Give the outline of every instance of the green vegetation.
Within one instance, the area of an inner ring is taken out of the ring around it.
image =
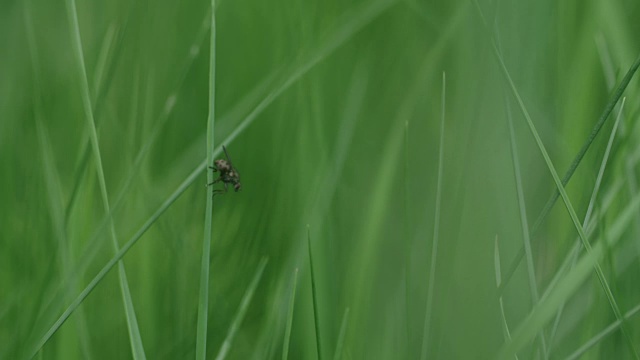
[[[418,1],[414,0],[320,1],[103,2],[27,0],[0,3],[0,99],[0,359],[475,359],[638,358],[640,339],[640,244],[640,131],[638,19],[640,8],[631,1]],[[224,157],[223,144],[241,174],[242,190],[212,197],[212,161]]]

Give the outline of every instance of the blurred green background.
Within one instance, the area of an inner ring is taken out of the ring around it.
[[[209,275],[207,358],[215,358],[227,338],[226,359],[315,359],[319,348],[323,359],[490,359],[498,357],[528,359],[565,358],[573,354],[584,359],[632,358],[640,340],[640,319],[629,314],[621,332],[619,319],[639,304],[640,215],[637,210],[639,145],[637,77],[626,88],[624,109],[617,105],[591,144],[588,136],[639,52],[640,3],[631,0],[597,1],[479,1],[410,0],[328,1],[219,1],[215,11],[215,147],[225,144],[242,177],[243,191],[215,197]],[[142,347],[148,359],[178,359],[195,357],[200,271],[207,193],[204,165],[209,104],[211,4],[205,1],[76,1],[0,1],[0,359],[22,359],[37,351],[38,359],[133,359],[132,344]],[[591,145],[566,190],[581,223],[592,206],[591,255],[581,252],[576,267],[570,267],[578,233],[561,198],[528,235],[556,186],[499,63],[503,61],[561,179],[581,147]],[[124,307],[119,270],[113,268],[41,348],[39,342],[115,253],[101,191],[100,171],[90,139],[87,105],[92,109],[114,229],[120,249],[146,224],[152,225],[122,258],[140,338],[132,334]],[[597,196],[590,200],[617,114],[621,114]],[[611,294],[608,298],[592,267],[597,261]],[[313,302],[308,242],[311,246],[316,297]],[[289,346],[284,347],[288,319],[293,319]],[[163,211],[162,204],[174,194],[180,196]],[[444,100],[444,143],[439,142]],[[82,54],[73,48],[79,34]],[[260,277],[261,258],[269,261]],[[515,127],[510,136],[509,113]],[[600,333],[614,323],[611,333]]]

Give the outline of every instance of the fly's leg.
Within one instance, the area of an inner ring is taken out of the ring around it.
[[[221,175],[220,177],[219,177],[212,182],[206,185],[207,187],[215,184],[221,181],[223,181],[223,179]]]
[[[213,197],[219,194],[223,194],[227,192],[228,190],[228,186],[226,182],[223,182],[224,188],[224,190],[220,189],[216,190],[213,191],[212,197]]]

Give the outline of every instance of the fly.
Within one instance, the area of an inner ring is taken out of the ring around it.
[[[213,196],[226,193],[228,190],[228,185],[232,185],[235,191],[236,192],[241,190],[240,176],[238,171],[233,165],[228,154],[226,147],[224,145],[222,146],[226,156],[226,160],[220,159],[214,161],[214,166],[209,166],[209,168],[213,170],[214,173],[219,171],[220,176],[206,186],[213,185],[217,183],[222,182],[224,186],[224,190],[220,189],[213,190]]]

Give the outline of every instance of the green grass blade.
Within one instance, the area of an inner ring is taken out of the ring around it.
[[[55,235],[59,244],[60,266],[63,277],[69,277],[74,263],[71,254],[65,222],[65,213],[60,176],[55,166],[55,160],[53,156],[53,151],[49,137],[43,123],[44,112],[43,105],[39,54],[35,38],[35,31],[31,11],[32,6],[31,1],[25,1],[24,8],[24,18],[31,61],[32,70],[34,75],[33,97],[34,105],[34,113],[36,121],[36,131],[38,136],[45,175],[45,183],[47,190],[47,197]],[[90,346],[85,314],[81,310],[77,323],[82,354],[85,357],[90,357]],[[0,321],[2,321],[3,314],[0,314]],[[75,286],[74,282],[70,285]]]
[[[96,104],[100,88],[104,81],[105,72],[108,67],[107,64],[111,62],[108,61],[110,53],[112,54],[111,50],[113,43],[118,31],[115,24],[111,24],[107,30],[103,40],[101,48],[98,54],[98,58],[95,71],[94,72],[94,82],[92,104]]]
[[[524,117],[532,135],[535,140],[539,150],[545,161],[567,210],[583,244],[590,258],[594,259],[593,263],[596,273],[614,313],[617,319],[621,319],[621,313],[602,270],[598,262],[599,256],[592,255],[593,250],[581,225],[561,181],[527,110],[507,69],[503,59],[495,43],[492,40],[492,46],[494,54],[498,61],[500,68],[503,73]],[[627,329],[623,325],[622,329],[630,349],[636,358],[638,358],[637,352],[630,335]]]
[[[310,230],[307,226],[308,251],[310,272],[313,304],[314,322],[316,339],[317,359],[320,360],[322,359],[322,353],[321,338],[319,318],[319,312],[317,298],[317,292],[315,278],[312,256]]]
[[[133,9],[133,5],[130,5],[124,22],[116,31],[115,44],[111,45],[106,45],[111,42],[111,34],[107,33],[103,42],[104,56],[104,61],[99,60],[96,69],[96,80],[94,84],[94,95],[93,102],[96,126],[98,126],[100,121],[102,111],[106,102],[105,98],[108,90],[115,76],[113,75],[123,47],[123,41],[129,29],[129,22]],[[66,216],[65,223],[68,224],[72,209],[78,196],[78,192],[83,181],[90,156],[90,139],[87,131],[83,136],[83,142],[81,146],[81,154],[74,171],[74,183],[71,194],[66,206]],[[102,53],[98,59],[103,58]]]
[[[290,338],[292,326],[293,317],[295,301],[295,297],[297,286],[297,282],[298,270],[297,267],[294,273],[293,284],[289,304],[287,316],[286,326],[283,344],[282,355],[282,360],[288,360]]]
[[[592,347],[601,341],[606,337],[621,327],[622,323],[620,320],[617,320],[590,339],[583,345],[565,359],[572,360],[579,359],[583,355]],[[627,312],[624,316],[624,320],[628,320],[640,311],[640,304],[639,304]]]
[[[253,123],[260,113],[282,93],[322,60],[351,38],[367,24],[382,13],[388,6],[380,6],[376,3],[360,14],[363,18],[357,17],[346,22],[339,27],[325,46],[321,47],[297,67],[291,70],[281,85],[276,88],[265,97],[251,112],[222,142],[227,145],[231,143]],[[101,281],[111,269],[158,219],[187,189],[208,166],[205,158],[195,169],[161,205],[121,249],[101,270],[57,319],[35,345],[31,347],[33,356],[37,353],[39,349],[43,346]],[[221,154],[222,149],[219,145],[213,152],[213,158]],[[106,224],[111,217],[111,212],[102,220]],[[126,191],[121,191],[119,198],[124,198]],[[127,183],[132,182],[128,178]]]
[[[210,252],[212,232],[213,198],[214,186],[208,186],[206,207],[204,225],[204,234],[200,276],[200,285],[197,324],[196,355],[196,360],[206,360],[206,354],[208,311],[209,278],[210,264]],[[208,166],[213,166],[215,112],[215,61],[216,57],[215,48],[216,44],[215,11],[213,11],[215,7],[214,0],[211,0],[211,6],[212,12],[211,17],[210,53],[209,72],[209,109],[207,129],[207,138],[206,157]],[[213,181],[213,171],[207,171],[207,185]]]
[[[348,21],[338,27],[326,43],[311,53],[301,62],[293,68],[283,80],[279,86],[265,97],[254,109],[231,133],[227,138],[227,141],[232,141],[250,125],[260,113],[276,99],[281,94],[319,63],[336,50],[359,31],[366,25],[395,3],[396,0],[380,0],[369,6],[364,8]]]
[[[404,230],[403,237],[406,243],[404,271],[405,304],[405,324],[406,338],[410,339],[411,330],[410,327],[411,317],[410,313],[411,283],[410,279],[411,265],[411,257],[412,243],[410,240],[410,232],[411,226],[409,218],[409,186],[409,121],[407,120],[404,127],[404,168],[403,197],[403,232]]]
[[[540,151],[554,180],[573,223],[587,252],[590,253],[592,249],[587,237],[564,188],[561,181],[527,110],[514,84],[498,49],[494,46],[494,54],[498,57],[499,64],[519,105],[521,111],[526,121]],[[611,291],[602,269],[596,259],[594,266],[596,273],[614,313],[617,319],[621,319],[622,315],[615,299]],[[622,330],[634,357],[638,358],[638,355],[628,330],[623,325]]]
[[[58,242],[58,253],[62,276],[68,277],[74,262],[71,253],[71,248],[69,243],[64,221],[64,205],[59,175],[55,167],[55,160],[52,156],[53,152],[49,137],[39,116],[37,114],[36,124],[45,173],[45,182],[48,195],[47,197],[53,224],[55,237]],[[80,311],[77,320],[78,335],[83,357],[90,357],[90,345],[86,319],[84,312]],[[72,285],[76,286],[75,281]]]
[[[519,93],[505,64],[501,53],[492,36],[491,40],[493,52],[499,64],[499,66],[517,102],[540,152],[543,157],[556,185],[557,190],[562,198],[566,208],[585,248],[588,254],[592,253],[592,248],[567,194],[562,181],[559,176],[551,160]],[[615,299],[611,291],[605,276],[598,262],[599,257],[595,257],[594,266],[598,279],[610,304],[616,318],[622,321],[622,315]],[[616,102],[610,102],[605,110],[606,116],[599,121],[600,124],[590,136],[588,140],[579,153],[579,161],[574,165],[570,166],[570,174],[572,175],[579,162],[599,131],[604,122],[615,106]],[[630,334],[623,321],[622,331],[627,341],[628,346],[635,358],[639,358],[638,354]],[[634,71],[628,74],[628,82],[635,71],[640,64],[640,58],[638,58]],[[484,19],[479,4],[474,0],[478,10],[484,22]],[[620,97],[625,89],[618,88]]]
[[[518,151],[513,124],[512,114],[510,104],[506,100],[507,119],[510,136],[511,154],[513,166],[514,176],[516,187],[521,227],[526,257],[527,270],[531,299],[533,307],[539,300],[539,295],[537,287],[537,282],[535,274],[534,260],[529,235],[529,227],[527,217],[523,186],[522,183],[520,165]],[[543,354],[547,354],[547,347],[545,337],[542,330],[539,335],[540,346]]]
[[[496,286],[499,287],[501,282],[501,268],[499,248],[498,240],[498,236],[496,235],[494,246],[494,265],[496,281]],[[499,295],[498,302],[499,300],[500,313],[502,322],[503,330],[503,334],[506,341],[511,341],[511,335],[505,313],[504,306],[503,297]],[[517,360],[518,358],[517,354],[514,354],[514,358]]]
[[[89,87],[85,67],[78,21],[75,0],[67,0],[66,4],[69,20],[71,24],[70,28],[72,37],[72,43],[75,57],[79,65],[79,76],[81,80],[81,98],[85,113],[85,118],[90,135],[90,138],[97,170],[103,205],[106,214],[110,213],[110,209],[103,168],[95,124],[94,120]],[[146,359],[141,337],[131,296],[123,263],[118,264],[119,269],[120,285],[126,316],[133,357],[138,360]],[[112,218],[110,224],[110,231],[114,252],[118,253],[119,247],[115,228]]]
[[[435,277],[439,238],[440,216],[440,212],[442,189],[443,164],[444,152],[445,109],[446,101],[446,77],[444,71],[442,77],[441,118],[440,135],[439,154],[436,197],[435,212],[434,227],[429,278],[425,317],[422,343],[421,358],[423,360],[427,359],[428,349],[428,344],[431,325],[431,316],[435,284]]]
[[[561,182],[563,186],[567,185],[588,150],[625,91],[634,75],[640,66],[640,55],[631,66],[608,101],[601,115],[592,130],[589,136],[574,158],[568,169],[565,173]],[[531,239],[535,240],[535,236],[539,230],[542,223],[552,209],[560,194],[556,189],[550,197],[531,228],[530,235]],[[512,277],[521,261],[525,256],[525,251],[523,246],[519,251],[507,269],[501,286],[497,291],[502,294],[506,286]]]
[[[342,355],[344,351],[344,344],[346,336],[347,327],[348,327],[350,309],[348,306],[345,310],[342,321],[336,345],[334,356],[333,360],[338,360],[342,358]]]
[[[587,228],[587,225],[591,219],[593,211],[602,181],[613,143],[620,123],[622,111],[623,111],[626,98],[623,98],[618,115],[615,122],[608,141],[592,193],[587,210],[583,223],[583,227]],[[565,303],[563,303],[556,316],[549,338],[549,345],[546,356],[548,359],[559,324],[562,316]],[[571,267],[575,266],[579,253],[579,248],[578,246],[577,251],[572,251]],[[579,238],[576,243],[579,246]]]
[[[215,359],[217,360],[221,360],[225,359],[235,336],[244,318],[263,273],[268,261],[268,258],[263,258],[260,262],[257,270],[252,280],[243,297],[239,308],[235,316],[224,341]]]
[[[158,219],[179,197],[196,179],[206,167],[206,162],[203,162],[193,171],[168,198],[131,238],[107,263],[67,308],[63,313],[35,345],[31,347],[30,358],[33,358],[42,347],[81,304],[84,300],[104,278],[106,275],[123,257]]]
[[[590,239],[594,231],[598,221],[611,207],[617,195],[622,191],[623,187],[622,183],[619,179],[610,186],[610,188],[604,196],[600,206],[598,207],[600,211],[598,213],[592,214],[591,218],[586,228],[587,235]],[[559,269],[547,286],[547,287],[542,295],[544,297],[548,296],[549,292],[556,287],[559,280],[575,265],[572,260],[582,247],[579,237],[576,237],[576,241],[574,247],[569,252]],[[628,207],[626,211],[630,211]]]

